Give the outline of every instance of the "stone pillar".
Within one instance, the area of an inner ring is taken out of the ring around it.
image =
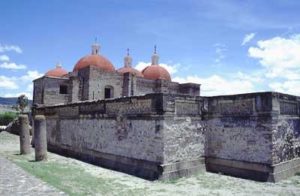
[[[35,160],[38,161],[46,160],[47,158],[47,144],[46,127],[46,123],[45,116],[41,115],[36,115],[34,121],[34,137],[35,155]]]
[[[31,142],[31,146],[34,147],[34,119],[32,119],[32,133]]]
[[[25,155],[30,153],[30,141],[29,124],[29,120],[27,115],[21,114],[20,116],[19,114],[20,131],[20,154]]]

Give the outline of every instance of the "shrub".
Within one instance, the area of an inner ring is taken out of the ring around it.
[[[7,112],[0,114],[0,125],[7,125],[11,122],[17,117],[17,113],[11,112]]]

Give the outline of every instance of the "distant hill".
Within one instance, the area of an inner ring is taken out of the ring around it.
[[[12,97],[8,98],[0,97],[0,105],[16,105],[17,99],[17,97]],[[32,100],[29,100],[29,105],[32,105]]]

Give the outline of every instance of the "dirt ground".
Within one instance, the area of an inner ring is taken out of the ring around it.
[[[34,162],[34,154],[23,156],[18,155],[19,151],[19,137],[5,132],[0,132],[0,156],[4,157],[16,164],[28,172],[60,190],[70,195],[161,195],[250,195],[300,195],[300,176],[298,175],[277,183],[265,183],[231,177],[207,172],[199,173],[191,177],[168,181],[156,181],[152,182],[119,172],[113,171],[85,163],[74,159],[68,158],[51,153],[48,153],[48,161],[44,162]]]

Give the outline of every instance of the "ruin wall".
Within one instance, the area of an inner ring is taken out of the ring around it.
[[[185,118],[190,114],[185,112],[191,103],[198,106],[201,102],[195,98],[188,100],[185,98],[175,98],[171,95],[157,94],[150,94],[145,96],[120,98],[112,100],[90,101],[55,106],[36,108],[35,114],[44,114],[46,118],[48,145],[50,150],[69,156],[77,157],[102,166],[132,174],[149,179],[153,179],[175,177],[187,175],[191,166],[194,171],[204,169],[204,134],[199,123],[200,115],[198,112],[192,114],[190,118]],[[180,123],[179,118],[186,123]],[[178,138],[183,138],[179,143]],[[182,171],[177,171],[179,166]],[[193,129],[198,125],[198,129]],[[176,116],[174,110],[176,107]]]

